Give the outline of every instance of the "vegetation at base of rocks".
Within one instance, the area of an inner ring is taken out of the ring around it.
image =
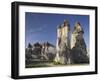
[[[33,68],[37,67],[35,68],[40,67],[49,67],[51,66],[40,64],[41,65],[35,64],[31,64],[24,66],[27,68],[32,68],[35,67]]]
[[[56,65],[63,65],[63,64],[59,62],[53,61],[53,64]]]

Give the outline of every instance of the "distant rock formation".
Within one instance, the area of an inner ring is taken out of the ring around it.
[[[78,22],[77,21],[74,27],[74,31],[72,32],[71,41],[71,54],[73,63],[89,63],[89,59],[87,54],[87,50],[86,46],[83,35],[84,33],[83,29],[82,28],[80,23]]]
[[[52,44],[48,42],[41,43],[37,42],[38,43],[34,43],[33,45],[29,43],[27,49],[26,47],[25,52],[26,56],[25,54],[26,60],[26,64],[29,64],[29,62],[40,61],[53,61],[54,58],[56,54],[55,46]]]

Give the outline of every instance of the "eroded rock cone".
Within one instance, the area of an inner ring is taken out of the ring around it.
[[[72,47],[71,54],[73,62],[74,63],[81,63],[79,64],[84,63],[89,63],[89,57],[87,55],[87,50],[86,46],[83,35],[84,33],[84,32],[79,22],[78,21],[75,25],[74,30],[72,34],[71,49]]]
[[[62,64],[69,64],[70,63],[69,60],[70,49],[69,51],[70,47],[69,34],[70,30],[70,26],[68,21],[66,20],[64,20],[64,23],[57,28],[57,40],[56,47],[57,51],[55,59],[55,62]]]

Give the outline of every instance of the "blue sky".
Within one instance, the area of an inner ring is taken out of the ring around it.
[[[78,15],[64,14],[53,14],[49,13],[51,14],[47,13],[34,13],[26,12],[25,15],[25,46],[27,46],[29,42],[33,44],[33,43],[40,42],[45,42],[47,41],[55,45],[56,43],[56,37],[57,39],[56,34],[56,32],[57,26],[63,23],[64,19],[67,19],[69,21],[70,25],[71,32],[73,31],[74,25],[76,21],[80,22],[81,25],[84,31],[84,37],[87,47],[89,47],[89,16],[87,15],[80,15],[76,14]]]

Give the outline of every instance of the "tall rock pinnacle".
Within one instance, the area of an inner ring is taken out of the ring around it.
[[[63,24],[58,27],[57,30],[57,41],[56,45],[57,53],[55,59],[55,61],[60,63],[63,64],[67,64],[69,59],[68,57],[70,52],[69,50],[70,48],[70,43],[69,36],[70,26],[68,21],[66,20],[64,20]]]
[[[84,34],[83,28],[82,28],[80,23],[78,22],[76,22],[74,28],[74,29],[72,33],[71,40],[71,50],[72,48],[71,53],[72,59],[74,63],[89,63],[89,59],[87,55],[87,51],[86,44],[84,40],[83,34]]]

